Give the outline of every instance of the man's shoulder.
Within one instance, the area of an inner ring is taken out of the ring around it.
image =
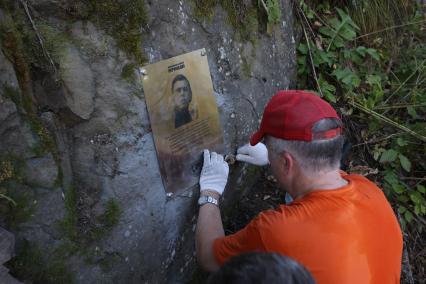
[[[354,189],[364,193],[368,193],[378,195],[383,195],[382,191],[377,184],[370,180],[364,176],[357,174],[349,174],[344,176],[345,179],[352,183]]]
[[[262,211],[256,219],[257,223],[262,227],[273,227],[278,225],[282,226],[300,222],[309,217],[309,212],[303,204],[294,203],[290,205],[281,205],[275,209]]]

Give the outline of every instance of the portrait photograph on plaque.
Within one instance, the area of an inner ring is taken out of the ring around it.
[[[201,49],[145,66],[141,70],[141,78],[145,96],[159,164],[161,175],[166,192],[171,193],[182,192],[198,184],[200,174],[202,166],[202,149],[209,149],[220,153],[224,152],[223,136],[215,97],[205,49]]]

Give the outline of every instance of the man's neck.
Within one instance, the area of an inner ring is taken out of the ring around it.
[[[294,199],[299,199],[313,191],[322,190],[334,190],[345,186],[348,182],[340,176],[339,170],[328,171],[319,173],[314,175],[306,175],[300,172],[300,176],[296,179],[292,188],[295,189],[294,192],[290,193]]]

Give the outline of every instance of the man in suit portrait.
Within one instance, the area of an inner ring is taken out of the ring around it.
[[[193,120],[193,115],[190,109],[190,104],[192,100],[192,92],[190,84],[188,79],[184,75],[180,74],[173,79],[171,88],[174,105],[174,124],[175,128],[185,125]]]

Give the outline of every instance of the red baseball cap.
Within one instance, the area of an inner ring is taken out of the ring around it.
[[[253,147],[266,135],[287,140],[294,140],[309,141],[323,139],[329,139],[341,135],[342,127],[337,128],[318,133],[312,133],[312,128],[317,121],[326,118],[333,118],[341,120],[331,105],[319,97],[314,93],[309,91],[289,90],[284,90],[277,93],[271,98],[264,111],[260,127],[258,131],[251,136],[250,143]]]

